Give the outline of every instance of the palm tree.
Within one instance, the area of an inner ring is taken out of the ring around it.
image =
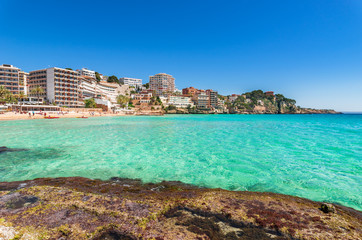
[[[124,108],[125,107],[126,107],[129,101],[129,98],[123,95],[119,95],[117,98],[117,103],[121,105],[120,106]]]
[[[0,102],[7,102],[8,96],[11,94],[10,91],[3,86],[0,86]]]
[[[44,94],[44,89],[42,87],[38,86],[37,86],[31,90],[31,94],[36,96],[38,99],[38,103],[39,101],[39,99],[42,94]]]
[[[26,94],[25,96],[24,92],[20,91],[16,96],[17,99],[20,100],[26,98]]]

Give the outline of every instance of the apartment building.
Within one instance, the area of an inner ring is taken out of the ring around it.
[[[84,106],[83,102],[79,101],[79,92],[78,88],[79,84],[79,73],[76,71],[54,67],[41,70],[33,71],[29,73],[29,79],[28,84],[30,92],[38,86],[42,88],[44,93],[39,96],[46,98],[47,102],[53,103],[60,106],[73,107],[79,107]],[[34,93],[30,95],[39,95]]]
[[[133,87],[140,87],[138,88],[142,87],[142,79],[138,79],[134,78],[122,77],[124,78],[120,78],[119,80],[121,84],[126,85]]]
[[[188,87],[190,88],[186,88],[182,89],[182,94],[185,96],[189,96],[191,97],[197,94],[199,90],[193,87]]]
[[[11,65],[7,64],[4,64],[0,65],[0,86],[3,86],[12,93],[14,94],[18,94],[19,92],[19,75],[20,69]]]
[[[80,76],[79,79],[79,97],[80,101],[83,101],[90,98],[96,98],[98,93],[97,90],[97,84],[96,80],[92,77],[88,76]]]
[[[149,104],[153,95],[152,91],[148,90],[149,91],[145,90],[147,91],[143,91],[137,94],[132,94],[131,96],[133,104],[136,105]]]
[[[47,96],[47,69],[43,69],[41,70],[37,70],[29,72],[28,85],[28,95],[32,97],[35,97],[45,99]],[[36,93],[38,94],[33,93],[33,89],[38,88],[36,87],[40,87],[43,90],[42,93]]]
[[[112,104],[116,104],[118,95],[122,94],[123,95],[125,94],[125,90],[117,83],[109,83],[104,81],[100,81],[97,85],[97,89],[96,87],[97,93],[97,97],[109,100]]]
[[[29,76],[29,73],[23,71],[19,71],[19,92],[21,92],[25,95],[29,94],[28,93],[28,89],[27,84]]]
[[[197,94],[192,97],[193,102],[194,102],[197,107],[197,108],[204,109],[209,109],[210,107],[210,97],[205,90],[199,90]]]
[[[155,91],[156,96],[167,96],[172,94],[175,90],[175,78],[171,75],[164,73],[160,73],[149,77],[150,81],[149,83],[150,85],[150,89],[154,91]]]
[[[210,89],[209,89],[207,90],[206,91],[206,92],[209,97],[209,105],[210,109],[211,107],[215,109],[218,107],[218,92],[216,91],[214,91]]]
[[[80,74],[78,75],[85,76],[91,77],[95,79],[96,78],[95,71],[90,70],[86,68],[82,68],[82,69],[76,71]]]
[[[172,105],[178,108],[182,108],[193,107],[194,105],[193,101],[192,103],[191,97],[181,96],[173,96],[173,95],[168,97],[167,105]]]

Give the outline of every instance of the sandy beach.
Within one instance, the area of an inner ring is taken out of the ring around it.
[[[138,112],[127,113],[123,112],[115,113],[103,113],[94,112],[96,113],[84,112],[73,112],[55,113],[51,113],[47,112],[46,114],[47,118],[48,116],[60,118],[78,118],[85,117],[89,118],[96,117],[104,117],[119,116],[140,115],[163,115],[159,112],[150,112],[136,111]],[[40,119],[44,119],[44,115],[39,113],[31,114],[31,116],[30,117],[28,113],[26,114],[22,114],[15,112],[5,112],[7,113],[0,114],[0,121],[13,120],[23,120]]]

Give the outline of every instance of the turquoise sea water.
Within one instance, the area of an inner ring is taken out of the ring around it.
[[[131,178],[140,178],[146,182],[158,182],[162,180],[176,180],[201,186],[234,190],[268,191],[299,196],[314,200],[336,202],[362,211],[362,115],[168,115],[159,117],[109,117],[82,119],[72,119],[5,121],[0,121],[0,146],[15,148],[26,148],[30,151],[0,153],[0,181],[8,181],[32,179],[41,177],[80,176],[92,178],[108,179],[113,176]]]

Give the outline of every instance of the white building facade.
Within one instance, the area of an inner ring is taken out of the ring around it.
[[[167,104],[168,106],[172,105],[178,108],[182,108],[193,107],[194,105],[190,97],[182,96],[169,96],[168,99]]]
[[[141,88],[142,86],[142,79],[130,78],[124,77],[119,79],[120,83],[126,85],[133,87],[137,87]]]
[[[172,77],[174,76],[164,73],[160,73],[149,77],[150,81],[149,83],[150,87],[151,90],[155,91],[156,96],[167,96],[174,93],[175,89],[175,78]]]
[[[86,68],[82,68],[81,70],[77,70],[78,73],[82,76],[86,76],[94,78],[96,78],[95,71],[90,70]]]

